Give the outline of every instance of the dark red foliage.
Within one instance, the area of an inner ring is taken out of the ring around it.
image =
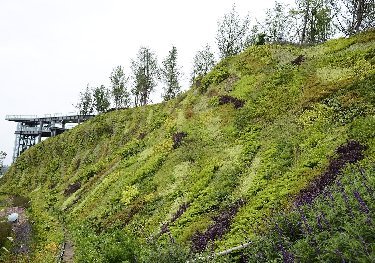
[[[172,217],[170,221],[162,225],[161,230],[158,236],[158,237],[165,233],[169,232],[169,224],[173,223],[174,222],[189,208],[190,204],[188,203],[182,203],[179,208],[176,212]]]
[[[192,252],[200,252],[204,251],[210,241],[213,241],[223,236],[229,228],[232,220],[238,211],[239,208],[245,204],[245,201],[242,199],[240,199],[224,210],[217,216],[213,218],[214,222],[212,225],[210,225],[206,231],[202,233],[202,232],[198,231],[194,233],[191,239],[192,241]]]
[[[248,258],[245,254],[242,253],[241,252],[240,257],[238,262],[241,263],[249,263],[249,259]]]
[[[192,244],[192,251],[195,252],[200,252],[204,251],[208,244],[209,240],[205,232],[196,231],[192,236],[191,238]]]
[[[301,65],[303,61],[304,62],[305,61],[305,57],[304,55],[300,55],[292,61],[291,62],[292,65]]]
[[[190,204],[188,203],[185,203],[181,204],[179,208],[176,212],[172,217],[170,223],[171,221],[171,223],[175,221],[189,208]]]
[[[219,97],[219,105],[228,104],[233,104],[234,108],[237,109],[244,107],[245,101],[241,100],[231,96],[227,95],[224,95]]]
[[[187,136],[187,133],[183,132],[178,132],[172,135],[174,136],[172,137],[173,141],[174,145],[173,143],[173,148],[175,149],[179,147],[182,142],[183,138]]]
[[[75,182],[77,183],[70,184],[64,191],[64,196],[69,196],[75,192],[79,189],[80,189],[81,185],[80,182]]]
[[[169,230],[169,223],[164,223],[161,228],[161,230],[159,234],[159,236],[163,234],[168,232]]]
[[[364,158],[363,151],[367,149],[367,146],[363,145],[356,141],[350,140],[345,144],[339,147],[336,151],[338,156],[331,160],[326,171],[313,181],[311,182],[309,186],[301,191],[296,198],[296,203],[301,204],[312,203],[315,198],[324,191],[324,190],[328,185],[332,185],[335,180],[337,176],[341,171],[347,164],[354,163]]]
[[[138,137],[139,141],[140,140],[144,139],[147,134],[143,132],[141,132]]]

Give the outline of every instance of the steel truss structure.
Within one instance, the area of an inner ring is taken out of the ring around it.
[[[60,115],[56,116],[47,115],[43,117],[40,117],[32,115],[7,115],[6,120],[10,121],[17,122],[17,127],[15,133],[16,137],[14,146],[13,157],[13,162],[25,151],[29,148],[42,141],[43,138],[53,137],[62,133],[68,129],[70,129],[66,127],[66,123],[79,124],[89,119],[95,115],[85,115],[73,114],[71,115]]]

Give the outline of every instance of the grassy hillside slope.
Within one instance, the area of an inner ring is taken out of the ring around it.
[[[253,46],[237,56],[224,59],[209,73],[197,81],[190,90],[169,102],[137,108],[115,111],[100,115],[59,136],[46,140],[23,153],[0,181],[0,192],[27,196],[32,199],[29,215],[33,223],[33,262],[53,262],[64,238],[64,227],[75,245],[75,261],[80,262],[119,262],[136,258],[145,260],[151,258],[149,249],[155,242],[169,246],[171,240],[181,246],[180,250],[203,251],[206,247],[220,251],[239,245],[247,240],[254,240],[269,227],[265,220],[278,211],[290,211],[294,197],[326,171],[331,161],[338,157],[337,149],[348,142],[356,142],[364,146],[363,159],[358,164],[367,169],[373,166],[375,155],[375,31],[370,31],[351,38],[334,40],[314,47],[299,47],[288,45]],[[290,63],[302,54],[301,63]]]

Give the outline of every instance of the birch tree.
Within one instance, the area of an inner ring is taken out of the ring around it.
[[[80,99],[78,104],[76,107],[78,108],[79,112],[79,114],[84,115],[89,115],[93,113],[93,102],[91,90],[89,87],[89,85],[88,84],[86,88],[84,91],[80,92]]]
[[[158,75],[159,71],[158,68],[156,54],[149,49],[145,47],[141,47],[138,52],[136,59],[131,61],[131,68],[133,72],[134,88],[133,86],[132,92],[134,99],[134,104],[136,107],[148,104],[150,95],[157,83]]]
[[[167,101],[174,98],[180,93],[181,87],[179,81],[179,79],[181,75],[181,71],[177,63],[177,55],[178,57],[177,48],[173,46],[168,55],[164,60],[162,63],[162,66],[160,71],[161,77],[161,79],[164,84],[164,92],[163,97],[165,101]]]
[[[0,175],[2,175],[3,171],[3,163],[7,155],[5,152],[1,151],[0,152]]]
[[[203,49],[198,51],[194,57],[193,60],[192,80],[193,81],[196,77],[205,75],[214,67],[215,63],[215,56],[213,52],[212,53],[211,48],[207,43]]]
[[[92,95],[93,93],[93,104],[94,108],[98,113],[102,113],[108,110],[110,106],[110,97],[108,89],[103,85],[102,85],[99,87],[93,88]]]
[[[348,36],[350,36],[367,29],[375,27],[375,0],[338,0],[338,10],[337,15],[335,18],[335,24],[338,29],[343,33]]]
[[[292,41],[296,31],[294,26],[293,19],[289,12],[288,6],[276,1],[275,6],[271,9],[267,9],[266,13],[266,17],[264,21],[263,27],[263,31],[266,36],[268,41],[273,42],[288,41]]]
[[[300,23],[298,30],[300,33],[300,44],[311,43],[318,43],[323,42],[329,39],[333,32],[332,23],[332,9],[331,2],[327,0],[296,0],[297,9],[293,12],[295,16],[298,16]]]
[[[122,107],[129,107],[130,105],[130,95],[128,91],[126,86],[127,82],[127,78],[126,77],[122,66],[118,66],[112,70],[110,77],[111,85],[111,93],[115,106],[116,110]]]
[[[218,27],[217,31],[216,40],[218,46],[219,52],[220,57],[223,58],[235,55],[242,51],[245,47],[247,42],[247,37],[249,32],[250,20],[247,15],[242,21],[236,9],[234,4],[230,13],[225,14],[223,18],[218,21]]]

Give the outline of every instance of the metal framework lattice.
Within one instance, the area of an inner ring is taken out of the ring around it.
[[[6,116],[6,120],[11,121],[17,122],[17,128],[15,132],[16,137],[15,142],[13,154],[13,161],[25,151],[29,148],[42,141],[42,138],[52,137],[60,134],[67,130],[66,125],[68,123],[72,123],[79,124],[85,121],[94,116],[95,115],[85,115],[73,114],[68,116],[61,115],[55,116],[47,115],[43,117],[38,117],[34,115],[18,115]]]

